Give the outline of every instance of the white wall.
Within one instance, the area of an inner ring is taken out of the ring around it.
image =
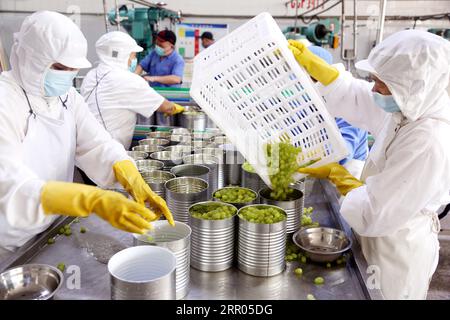
[[[103,2],[99,0],[13,0],[0,0],[0,36],[8,54],[12,43],[13,32],[17,31],[25,16],[34,11],[46,9],[72,14],[79,11],[81,15],[79,19],[80,26],[88,41],[89,47],[88,57],[91,62],[97,61],[94,49],[95,42],[105,31],[103,12]],[[234,15],[252,16],[266,10],[275,16],[280,16],[277,20],[281,28],[294,24],[294,20],[282,18],[282,16],[292,17],[296,11],[283,5],[288,0],[229,0],[225,2],[221,0],[165,0],[169,9],[180,10],[184,13],[210,16],[219,15],[225,16]],[[358,49],[357,60],[366,58],[375,41],[378,12],[378,0],[358,0],[358,15],[362,17],[358,22]],[[387,16],[408,15],[423,15],[450,12],[450,0],[423,0],[419,1],[403,0],[388,0]],[[242,18],[186,17],[183,22],[214,23],[228,23],[231,30],[248,20]],[[385,36],[400,30],[413,27],[413,22],[409,20],[404,21],[386,21],[385,28]],[[428,20],[417,24],[416,29],[439,28],[450,28],[450,22],[446,20]],[[347,21],[346,25],[347,39],[344,44],[346,48],[351,46],[351,21]],[[339,5],[323,15],[329,16],[340,16],[341,9]],[[347,15],[352,15],[353,0],[345,0]],[[340,49],[332,50],[335,61],[340,61]],[[108,9],[113,9],[115,0],[107,0]],[[121,4],[131,3],[126,1],[117,1]],[[330,0],[330,5],[338,0]]]

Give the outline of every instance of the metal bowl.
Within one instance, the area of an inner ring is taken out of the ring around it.
[[[172,145],[181,144],[186,145],[186,144],[190,145],[192,139],[190,135],[178,134],[172,134],[172,135],[170,138],[170,142]]]
[[[163,151],[164,149],[164,147],[163,146],[155,145],[140,145],[132,147],[132,151],[139,151],[148,153],[148,154],[159,151]]]
[[[337,259],[345,252],[351,248],[352,242],[343,231],[337,229],[320,227],[318,228],[304,228],[294,233],[293,240],[296,245],[308,254],[311,260],[317,262],[331,262]]]
[[[156,160],[148,159],[144,159],[146,160],[137,160],[135,161],[137,169],[141,172],[147,171],[160,170],[164,167],[164,163],[160,161]]]
[[[53,266],[41,264],[28,264],[11,269],[0,274],[0,300],[46,300],[51,299],[61,286],[63,282],[63,276],[62,272]]]
[[[166,146],[168,145],[170,141],[166,139],[156,138],[146,138],[148,139],[143,139],[138,142],[140,146],[141,145],[151,145]]]
[[[139,151],[127,151],[127,155],[134,159],[135,160],[143,160],[148,158],[149,154],[145,152]]]

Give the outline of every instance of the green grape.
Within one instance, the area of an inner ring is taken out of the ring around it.
[[[303,263],[306,263],[307,262],[307,258],[305,256],[301,256],[301,260],[299,260]]]
[[[46,241],[48,242],[46,243],[50,245],[55,243],[55,239],[54,238],[50,238]]]
[[[213,197],[223,202],[232,203],[246,203],[254,201],[257,197],[256,193],[249,189],[238,187],[229,187],[216,191],[213,196]]]
[[[73,232],[69,229],[66,229],[64,233],[66,236],[70,236],[72,233]]]
[[[81,227],[80,229],[80,233],[86,233],[87,229],[85,227]]]
[[[255,171],[253,167],[250,163],[246,162],[242,165],[242,169],[250,173],[255,173]]]
[[[314,284],[319,285],[325,284],[324,283],[325,281],[323,277],[316,277],[314,280]]]
[[[65,228],[63,227],[61,227],[58,232],[58,234],[62,235],[63,234],[65,233]]]
[[[235,207],[228,206],[217,202],[206,204],[198,204],[192,207],[190,214],[195,218],[206,220],[219,220],[231,218],[235,214],[237,210]]]
[[[308,294],[307,296],[307,300],[316,300],[315,296],[312,294]]]
[[[331,268],[331,264],[329,263],[327,263],[326,266],[327,268]]]
[[[57,267],[61,272],[64,272],[65,268],[65,264],[63,263],[59,263],[58,262]]]
[[[290,142],[282,142],[278,143],[268,144],[266,148],[266,155],[268,163],[270,179],[271,180],[272,188],[270,195],[272,199],[283,201],[288,199],[293,190],[293,189],[288,186],[295,181],[293,181],[293,176],[298,169],[297,159],[298,155],[301,151],[301,148],[293,146]]]
[[[298,275],[302,275],[303,274],[303,270],[300,268],[296,268],[294,271],[295,274]]]
[[[270,207],[266,207],[262,205],[257,207],[245,207],[239,212],[240,217],[250,222],[258,223],[263,224],[270,224],[277,223],[286,219],[286,216],[276,209]]]

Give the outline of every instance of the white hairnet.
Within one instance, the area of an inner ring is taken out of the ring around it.
[[[357,63],[356,67],[373,73],[387,85],[405,117],[412,121],[416,120],[426,113],[434,112],[433,107],[442,107],[436,103],[443,95],[447,95],[446,89],[449,84],[450,72],[450,42],[440,37],[425,31],[413,30],[404,30],[391,35],[374,48],[369,55],[368,59]]]
[[[86,58],[87,50],[87,42],[84,36],[75,23],[65,16],[55,12],[45,11],[39,11],[25,18],[19,32],[14,34],[14,43],[12,47],[10,60],[12,69],[12,73],[17,82],[29,93],[38,96],[44,96],[44,80],[45,72],[53,63],[60,63],[71,68],[86,68],[92,66]]]
[[[107,65],[119,67],[127,69],[128,65],[128,61],[129,57],[132,52],[139,52],[143,51],[143,48],[137,45],[136,41],[130,36],[127,33],[118,31],[113,31],[107,33],[103,35],[97,40],[96,45],[96,51],[99,58],[101,62]]]

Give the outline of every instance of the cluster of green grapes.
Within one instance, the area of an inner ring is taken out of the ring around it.
[[[320,226],[318,222],[313,222],[312,218],[311,216],[314,210],[314,208],[313,207],[303,208],[303,214],[301,218],[301,226],[304,227],[318,227]]]
[[[251,190],[245,188],[235,187],[229,187],[227,188],[221,189],[215,192],[213,196],[214,198],[227,203],[246,203],[254,201],[258,196]]]
[[[286,215],[283,212],[272,207],[258,206],[248,206],[250,207],[245,207],[240,211],[239,216],[244,219],[248,221],[253,223],[270,224],[277,223],[286,219]]]
[[[306,263],[307,261],[307,254],[303,255],[300,251],[300,250],[293,242],[289,241],[288,241],[286,245],[286,254],[285,259],[287,262],[298,261],[302,263]]]
[[[279,142],[281,143],[268,144],[267,147],[266,153],[268,161],[269,173],[272,186],[272,191],[270,195],[272,199],[282,201],[286,200],[293,191],[289,186],[293,182],[293,175],[298,171],[299,167],[297,161],[298,154],[301,152],[301,148],[294,146],[288,142]]]
[[[250,173],[254,173],[256,172],[252,165],[250,163],[246,162],[244,162],[243,166],[242,164],[242,169]]]
[[[213,204],[199,204],[194,206],[191,210],[191,215],[196,218],[200,219],[209,220],[218,220],[227,219],[231,217],[235,214],[237,210],[235,207],[224,205],[217,203]]]

